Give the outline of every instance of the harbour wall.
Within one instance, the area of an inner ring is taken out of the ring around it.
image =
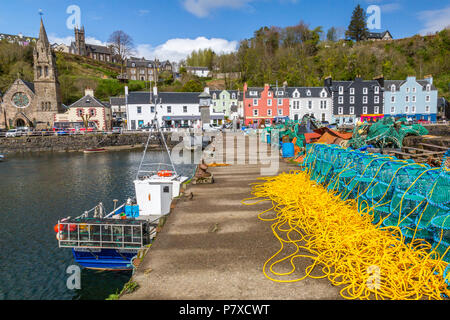
[[[12,138],[0,138],[0,153],[15,154],[19,153],[56,152],[74,152],[94,148],[129,149],[142,147],[147,141],[148,137],[148,133],[134,133],[130,134],[97,134],[58,136],[27,136]],[[149,145],[149,149],[157,149],[161,148],[159,135],[155,134],[151,139]],[[169,147],[175,146],[175,142],[171,141],[170,137],[170,133],[165,133],[166,140]]]

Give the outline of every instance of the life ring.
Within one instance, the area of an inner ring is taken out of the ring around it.
[[[173,172],[169,170],[160,170],[162,171],[158,171],[157,175],[160,177],[169,177],[173,175]]]
[[[65,234],[61,231],[59,231],[56,235],[56,239],[59,240],[65,240],[66,238]]]

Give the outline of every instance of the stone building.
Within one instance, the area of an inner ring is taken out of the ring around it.
[[[95,45],[86,43],[85,34],[85,30],[83,26],[81,29],[76,28],[74,29],[75,35],[75,41],[71,43],[69,50],[70,54],[74,54],[88,57],[95,60],[106,62],[111,62],[115,63],[119,62],[113,51],[110,47],[106,46]]]
[[[55,56],[50,45],[42,19],[41,20],[39,38],[36,43],[33,54],[34,64],[34,83],[28,82],[19,78],[13,83],[3,96],[2,105],[2,115],[0,118],[0,126],[4,128],[7,127],[34,127],[38,129],[52,128],[56,114],[63,111],[60,87],[58,79]]]
[[[126,76],[128,80],[154,81],[158,81],[160,73],[166,72],[173,73],[173,69],[172,65],[168,60],[160,62],[158,59],[153,60],[147,60],[144,58],[136,58],[132,57],[126,60]]]

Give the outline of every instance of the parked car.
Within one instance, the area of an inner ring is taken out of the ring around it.
[[[17,129],[11,129],[7,131],[5,135],[7,137],[17,137],[22,135],[22,131],[21,131]]]
[[[207,132],[221,132],[222,130],[222,129],[216,126],[210,125],[212,124],[206,123],[208,124],[203,124],[203,130]]]

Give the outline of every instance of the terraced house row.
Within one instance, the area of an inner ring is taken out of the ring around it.
[[[404,80],[385,80],[382,76],[371,80],[364,80],[360,77],[356,77],[353,81],[335,81],[330,77],[326,78],[323,87],[289,87],[285,85],[281,87],[266,85],[262,87],[249,87],[244,83],[243,100],[243,105],[245,124],[249,125],[270,124],[275,122],[279,119],[288,117],[293,120],[299,120],[306,114],[314,116],[318,121],[341,124],[353,124],[357,121],[376,121],[385,116],[404,117],[411,120],[422,120],[434,122],[437,120],[437,113],[438,91],[434,85],[432,76],[427,76],[423,81],[411,76]]]

